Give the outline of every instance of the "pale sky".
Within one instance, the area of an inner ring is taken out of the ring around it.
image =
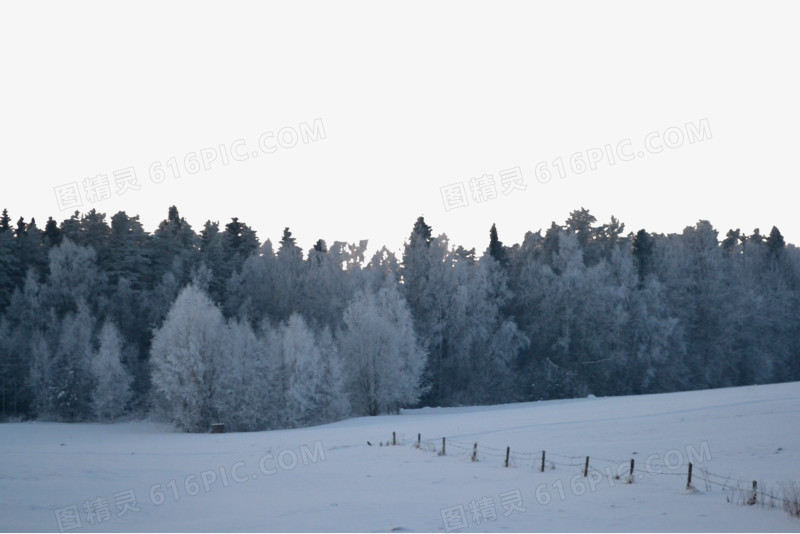
[[[0,173],[3,185],[0,203],[14,218],[34,216],[41,228],[49,215],[61,221],[75,210],[138,214],[151,232],[174,203],[198,232],[207,218],[225,223],[235,216],[275,242],[288,225],[305,251],[319,238],[401,248],[419,214],[454,243],[484,251],[492,222],[507,245],[522,241],[525,232],[564,222],[571,210],[586,207],[603,223],[615,214],[632,231],[678,232],[700,219],[709,219],[723,236],[730,227],[766,232],[776,224],[789,242],[800,244],[800,222],[796,208],[800,133],[798,4],[771,2],[603,2],[364,2],[40,2],[0,3]],[[248,159],[234,161],[232,150]]]

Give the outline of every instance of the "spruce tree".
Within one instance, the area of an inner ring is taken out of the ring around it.
[[[771,258],[778,258],[783,251],[785,244],[783,236],[776,226],[773,226],[767,240],[766,238],[766,243],[768,254]]]
[[[646,230],[642,229],[638,231],[633,240],[632,251],[636,264],[640,288],[643,284],[645,279],[652,269],[652,260],[654,249],[654,243],[652,238]]]
[[[508,266],[508,262],[506,250],[502,242],[499,240],[496,225],[492,224],[490,231],[490,237],[489,252],[491,256],[501,267],[505,268]]]

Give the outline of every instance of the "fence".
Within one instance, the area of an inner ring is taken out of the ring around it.
[[[703,481],[708,492],[715,487],[731,491],[733,496],[739,494],[741,504],[753,505],[780,502],[791,517],[800,518],[799,498],[800,488],[796,483],[789,484],[780,490],[781,495],[766,489],[754,480],[750,481],[713,473],[702,467],[695,468],[690,460],[685,471],[675,471],[682,466],[662,463],[645,462],[645,469],[637,464],[635,458],[619,460],[588,456],[576,456],[562,455],[544,450],[529,451],[513,449],[509,445],[503,449],[481,445],[477,442],[466,442],[449,439],[445,437],[423,440],[421,434],[417,434],[417,440],[412,444],[415,448],[442,456],[460,457],[473,462],[494,459],[505,468],[530,466],[532,470],[543,472],[560,468],[574,468],[586,478],[590,473],[634,484],[638,475],[660,476],[664,475],[685,478],[684,491],[695,491],[692,481]],[[398,435],[393,431],[391,441],[387,440],[385,446],[398,445]],[[404,441],[401,434],[400,443]]]

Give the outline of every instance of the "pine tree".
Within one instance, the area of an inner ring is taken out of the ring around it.
[[[149,283],[150,259],[145,255],[148,236],[141,224],[138,216],[130,217],[124,212],[117,212],[111,219],[111,228],[107,243],[107,252],[104,265],[101,266],[108,276],[111,286],[116,285],[120,277],[127,278],[134,290],[139,291],[145,289]]]
[[[738,252],[741,252],[741,248],[740,243],[742,243],[742,238],[740,229],[737,228],[736,230],[731,229],[727,232],[726,237],[721,243],[723,250],[729,255],[734,255]]]
[[[302,286],[307,265],[303,260],[302,250],[296,244],[295,239],[289,229],[285,227],[276,256],[273,274],[273,293],[272,297],[275,301],[272,307],[273,315],[269,318],[276,323],[287,321],[292,314],[300,311],[303,290]]]
[[[299,246],[296,245],[296,240],[292,235],[292,233],[287,226],[283,232],[278,253],[278,257],[287,256],[302,260],[302,251]]]
[[[652,261],[654,246],[653,241],[649,233],[642,229],[633,238],[632,252],[635,259],[640,286],[642,286],[646,277],[652,270]]]
[[[143,254],[150,262],[151,266],[147,283],[148,288],[155,287],[164,277],[167,272],[171,272],[181,287],[189,283],[191,276],[199,261],[201,246],[199,238],[190,225],[179,213],[177,207],[171,206],[168,211],[167,219],[163,220],[153,234],[147,241],[148,245]]]
[[[324,239],[319,239],[315,244],[313,248],[313,250],[319,254],[325,254],[327,251],[327,245]]]
[[[224,261],[219,272],[215,274],[219,277],[218,284],[222,289],[236,272],[241,271],[244,261],[258,250],[260,244],[255,232],[247,225],[234,217],[230,223],[225,226],[225,230],[222,234],[222,248]],[[224,296],[221,292],[216,300],[223,301]]]
[[[4,233],[9,231],[11,229],[10,224],[11,219],[8,213],[7,209],[3,209],[2,214],[0,217],[0,233]]]
[[[508,265],[508,261],[505,247],[498,237],[496,226],[494,223],[490,230],[490,242],[488,251],[491,256],[501,267],[506,268]]]
[[[778,258],[785,247],[785,242],[781,232],[774,225],[771,230],[770,234],[766,240],[766,243],[768,254],[771,258]]]
[[[20,274],[21,270],[18,257],[16,253],[16,245],[12,231],[7,227],[4,231],[0,225],[0,313],[2,313],[7,307],[13,292],[20,282]],[[8,219],[6,211],[4,210],[3,220],[7,226]]]
[[[200,261],[210,270],[211,274],[210,282],[207,290],[210,295],[217,303],[222,296],[227,285],[230,274],[227,270],[225,254],[224,239],[220,232],[218,222],[206,221],[203,229],[200,234]]]

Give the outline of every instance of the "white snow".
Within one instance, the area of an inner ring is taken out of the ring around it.
[[[487,407],[404,410],[401,415],[359,418],[306,429],[234,434],[186,434],[152,422],[104,424],[11,423],[0,425],[0,531],[56,531],[74,526],[64,510],[76,506],[82,526],[69,531],[446,531],[442,510],[457,513],[463,504],[467,526],[462,531],[798,531],[800,523],[781,510],[726,503],[730,491],[704,485],[702,468],[723,477],[712,480],[733,485],[758,479],[760,487],[776,487],[779,481],[800,480],[800,383],[633,397],[593,398]],[[132,489],[139,508],[118,516],[116,503]],[[518,490],[524,510],[504,510],[503,502]],[[687,463],[694,460],[694,491],[685,491]],[[631,457],[640,475],[633,484],[624,483]],[[83,505],[93,500],[98,514],[92,526]],[[484,505],[485,521],[475,522],[470,506]],[[468,461],[473,441],[478,443],[478,463]],[[548,470],[540,473],[541,449],[547,450]],[[586,455],[590,456],[590,478],[581,476]],[[436,454],[441,446],[441,436],[448,438],[446,457]],[[506,446],[511,446],[511,468],[503,467]],[[392,440],[392,432],[397,432],[397,447],[378,446]],[[414,448],[418,431],[423,436],[423,449]],[[550,468],[549,461],[574,465]],[[607,477],[620,466],[621,478]],[[103,499],[107,499],[109,516],[104,515]]]

